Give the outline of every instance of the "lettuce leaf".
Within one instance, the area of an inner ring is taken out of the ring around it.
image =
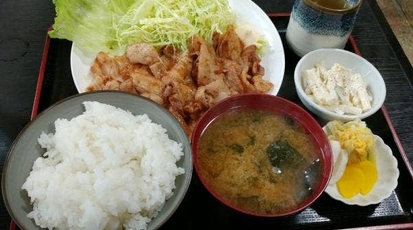
[[[117,45],[115,28],[113,27],[135,1],[136,0],[54,0],[56,15],[53,28],[49,33],[50,38],[55,38],[66,39],[76,43],[76,44],[85,54],[94,54],[100,51],[108,52],[109,53],[114,51]]]

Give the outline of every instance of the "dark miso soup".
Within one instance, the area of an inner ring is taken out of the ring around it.
[[[202,135],[198,147],[196,156],[198,173],[201,178],[211,189],[231,206],[252,213],[260,215],[274,215],[294,210],[308,198],[311,194],[304,172],[311,162],[319,157],[319,152],[309,135],[302,126],[286,115],[263,110],[247,109],[238,109],[222,115],[213,121]],[[310,177],[321,177],[319,166]],[[320,179],[314,178],[317,182]]]

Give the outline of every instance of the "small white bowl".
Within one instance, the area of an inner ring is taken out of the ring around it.
[[[368,61],[362,57],[352,52],[340,49],[328,48],[323,49],[318,49],[308,53],[301,58],[297,64],[294,73],[294,80],[297,93],[301,101],[307,109],[308,109],[313,113],[326,121],[337,120],[347,121],[357,119],[363,119],[370,116],[379,110],[383,104],[386,96],[386,88],[385,83],[379,71]],[[351,70],[353,74],[359,73],[367,85],[369,91],[373,97],[372,108],[358,115],[340,114],[333,112],[314,102],[304,91],[302,83],[302,75],[303,71],[313,68],[317,65],[321,65],[329,70],[335,63],[337,63],[346,68]]]

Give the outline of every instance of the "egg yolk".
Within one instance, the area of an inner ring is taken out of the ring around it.
[[[337,182],[337,186],[338,190],[342,197],[347,199],[355,196],[358,194],[366,195],[372,190],[377,181],[378,175],[376,165],[374,162],[365,160],[367,161],[362,161],[348,165],[347,166],[341,178]]]

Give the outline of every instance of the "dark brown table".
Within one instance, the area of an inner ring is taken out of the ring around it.
[[[390,198],[380,204],[367,207],[347,206],[331,199],[325,194],[309,209],[298,215],[277,219],[264,219],[246,216],[228,209],[220,204],[209,195],[194,176],[188,195],[180,207],[164,228],[197,229],[201,228],[236,229],[299,228],[330,229],[335,228],[352,228],[382,225],[382,229],[393,227],[404,228],[413,227],[413,182],[411,168],[413,164],[413,133],[410,129],[413,125],[413,89],[411,84],[413,77],[413,70],[380,10],[375,0],[364,0],[352,36],[360,54],[374,64],[383,75],[387,88],[387,96],[383,109],[367,120],[373,131],[383,137],[395,153],[399,162],[401,174],[398,186]],[[20,0],[0,0],[0,127],[0,163],[2,167],[13,141],[24,126],[30,121],[47,30],[53,24],[54,6],[51,0],[24,1]],[[49,49],[44,84],[40,96],[38,107],[40,111],[58,100],[76,93],[70,74],[69,55],[71,42],[51,39]],[[286,70],[283,85],[278,95],[297,101],[291,80],[293,68],[299,58],[286,49]],[[293,0],[253,0],[267,13],[288,13],[291,9]],[[271,14],[279,33],[283,37],[288,19],[288,14]],[[11,219],[1,198],[0,209],[0,229],[9,229]],[[354,47],[348,44],[349,50]]]

